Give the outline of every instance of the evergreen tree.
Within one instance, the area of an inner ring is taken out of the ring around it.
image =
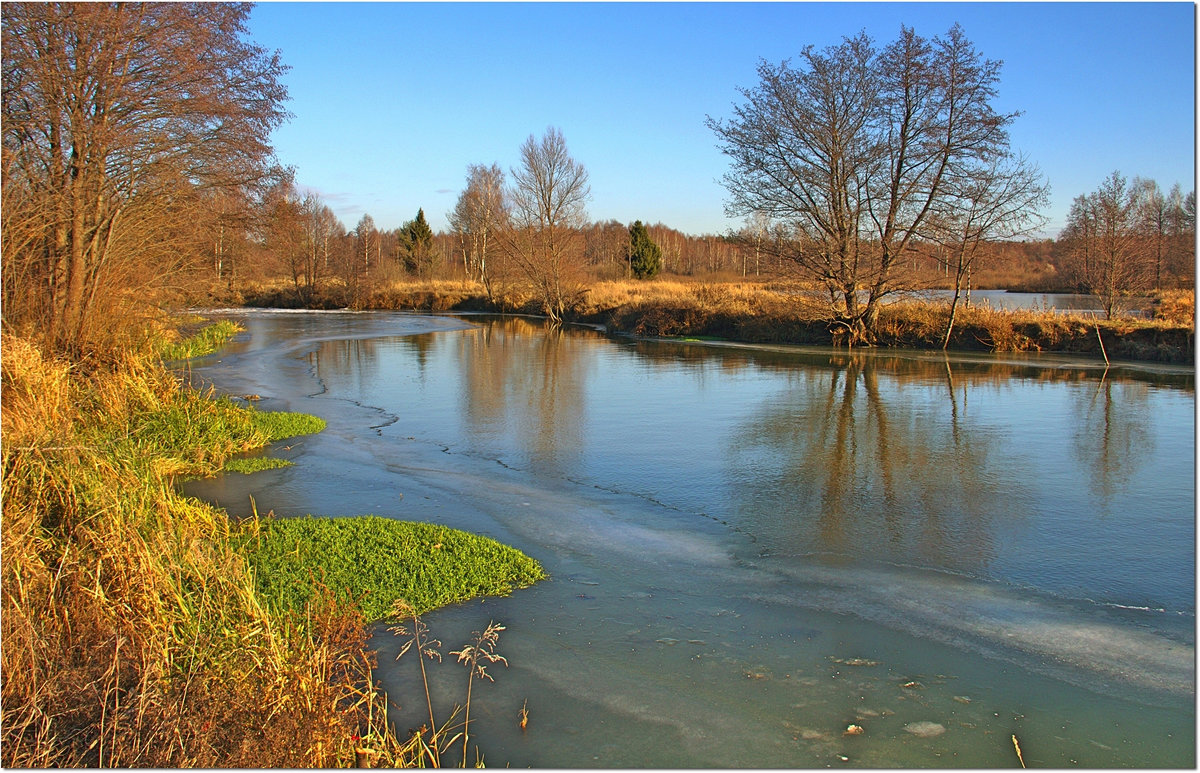
[[[662,267],[662,252],[660,247],[652,241],[645,225],[639,219],[629,229],[630,238],[629,257],[630,270],[633,276],[638,279],[648,279],[658,274]]]
[[[398,233],[400,257],[407,272],[414,275],[428,278],[432,276],[433,268],[438,256],[433,234],[421,207],[418,211],[416,218],[402,226]]]

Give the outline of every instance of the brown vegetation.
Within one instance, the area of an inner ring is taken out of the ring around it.
[[[819,291],[801,284],[780,282],[703,282],[667,280],[643,282],[630,280],[594,282],[566,312],[566,321],[602,325],[609,330],[641,336],[714,337],[753,343],[847,345],[842,329],[826,317]],[[1157,294],[1151,319],[1120,317],[1111,320],[1040,310],[1010,311],[974,304],[961,308],[948,348],[958,350],[1004,352],[1059,352],[1120,359],[1190,364],[1194,359],[1194,291],[1163,291]],[[479,283],[458,281],[398,282],[378,286],[357,308],[386,310],[457,311],[541,314],[541,302],[528,293],[511,292],[489,299]],[[877,328],[876,346],[927,349],[943,349],[949,312],[949,303],[906,301],[882,306]],[[303,303],[284,286],[277,284],[252,291],[242,299],[250,305],[298,307]],[[337,293],[316,301],[321,308],[337,308]]]
[[[363,621],[354,609],[319,603],[306,621],[264,609],[249,571],[229,540],[232,525],[225,513],[174,493],[174,475],[210,471],[254,438],[235,431],[204,445],[189,443],[189,432],[211,438],[231,422],[230,408],[181,388],[171,375],[140,358],[122,356],[112,368],[89,374],[46,356],[30,342],[5,335],[3,341],[3,474],[2,655],[2,763],[7,767],[108,766],[169,767],[333,767],[353,761],[354,737],[375,734],[393,760],[402,754],[386,727],[383,698],[371,688],[371,662]]]
[[[9,3],[3,8],[3,298],[6,322],[60,350],[84,355],[109,348],[112,336],[145,301],[135,290],[168,289],[198,263],[206,246],[216,243],[218,273],[223,230],[233,228],[232,202],[247,199],[257,183],[271,176],[268,132],[283,120],[286,92],[278,79],[284,69],[277,56],[242,40],[250,7],[232,3]]]
[[[1152,314],[1154,319],[1170,324],[1194,328],[1196,319],[1194,290],[1164,290],[1155,293]]]
[[[12,767],[88,766],[329,767],[350,764],[367,744],[376,763],[412,760],[387,729],[384,699],[374,688],[360,613],[325,600],[303,620],[264,608],[224,513],[174,493],[176,475],[211,471],[232,453],[259,442],[223,406],[187,390],[134,350],[156,305],[187,299],[290,307],[459,310],[546,314],[644,336],[711,336],[757,342],[839,344],[862,335],[853,314],[830,315],[830,289],[848,305],[870,284],[871,339],[886,346],[939,347],[950,310],[933,304],[874,304],[899,286],[954,286],[947,264],[931,256],[920,222],[899,223],[861,243],[858,230],[824,235],[825,246],[878,252],[875,276],[825,276],[824,290],[790,281],[810,242],[787,235],[787,211],[735,234],[685,235],[658,222],[647,229],[674,281],[615,281],[633,271],[627,225],[585,222],[586,177],[555,130],[526,144],[524,168],[513,173],[516,211],[504,214],[501,169],[474,167],[450,234],[430,234],[423,214],[399,230],[378,229],[368,214],[349,232],[317,195],[301,196],[286,172],[274,167],[269,134],[285,117],[280,57],[245,40],[248,4],[7,3],[3,9],[3,262],[3,523],[0,763]],[[950,346],[994,351],[1057,350],[1138,359],[1193,361],[1194,292],[1160,293],[1151,321],[1089,319],[968,307],[959,312]],[[1165,287],[1193,282],[1195,195],[1143,187],[1137,230],[1138,274],[1109,284],[1114,294],[1143,286]],[[1063,241],[980,243],[967,286],[1047,289],[1080,283],[1067,269],[1090,254],[1086,228]],[[941,54],[986,67],[972,76],[987,92],[995,74],[953,30]],[[884,64],[924,72],[919,46],[892,46]],[[920,130],[939,166],[954,160],[933,124]],[[568,171],[566,189],[537,178],[552,167]],[[898,180],[880,180],[880,189],[899,194]]]

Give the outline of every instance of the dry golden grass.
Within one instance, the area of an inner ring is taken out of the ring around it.
[[[822,344],[837,343],[830,325],[827,300],[814,288],[797,285],[742,283],[627,282],[604,282],[595,286],[580,316],[605,322],[611,329],[652,336],[711,336],[753,342]],[[1154,321],[1129,318],[1110,320],[1035,310],[1008,311],[977,304],[959,308],[949,348],[1004,352],[1029,351],[1060,351],[1087,355],[1170,362],[1191,362],[1194,295],[1189,293],[1164,296]],[[884,305],[874,332],[876,345],[925,349],[941,348],[949,315],[949,304],[911,301]]]
[[[712,318],[752,320],[765,317],[794,318],[805,313],[810,296],[793,288],[750,282],[721,282],[717,283],[659,280],[644,282],[627,280],[603,282],[593,285],[583,301],[575,311],[578,317],[592,320],[629,318],[640,314],[659,319],[673,315],[685,317],[691,324]]]
[[[1195,326],[1195,289],[1189,289],[1185,290],[1166,290],[1158,291],[1155,295],[1155,301],[1152,311],[1154,319],[1169,323],[1184,326]]]
[[[602,324],[611,330],[647,336],[708,336],[763,343],[840,344],[837,326],[830,322],[828,298],[815,286],[779,280],[757,281],[716,281],[658,278],[650,281],[606,280],[593,282],[567,311],[566,320]],[[949,348],[994,351],[1056,351],[1168,362],[1193,362],[1194,291],[1162,291],[1155,306],[1154,319],[1147,321],[1124,319],[1109,321],[1038,311],[1004,311],[981,305],[960,308]],[[395,281],[377,283],[362,298],[359,308],[482,311],[540,314],[539,304],[515,282],[501,286],[490,300],[481,284],[459,280]],[[904,302],[884,306],[875,333],[876,345],[941,349],[949,304]],[[1102,353],[1095,329],[1100,328],[1107,351]],[[315,305],[325,307],[333,301],[324,298]]]
[[[209,426],[226,407],[180,388],[162,369],[131,357],[100,373],[83,374],[45,357],[30,343],[5,335],[2,382],[3,481],[2,648],[2,763],[10,767],[97,766],[198,767],[328,767],[350,765],[363,738],[373,738],[384,761],[399,761],[405,753],[387,729],[383,698],[370,689],[371,654],[365,649],[365,627],[355,611],[318,604],[310,622],[274,614],[262,607],[243,559],[231,546],[229,519],[222,512],[174,493],[172,475],[207,468],[252,439],[227,438],[205,450],[157,445],[145,428],[174,410]]]

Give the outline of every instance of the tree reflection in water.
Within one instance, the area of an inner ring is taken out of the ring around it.
[[[1102,378],[1093,390],[1080,390],[1076,415],[1080,418],[1073,439],[1074,453],[1082,468],[1090,471],[1090,490],[1097,499],[1096,509],[1106,513],[1111,507],[1114,496],[1120,493],[1135,474],[1141,471],[1154,449],[1153,435],[1148,431],[1150,385],[1141,382],[1119,381]]]
[[[1185,490],[1166,502],[1144,476],[1147,465],[1175,464],[1185,450],[1157,412],[1194,399],[1190,374],[1172,371],[1101,369],[1079,361],[1041,361],[1036,358],[742,346],[617,339],[583,329],[546,329],[539,321],[519,318],[472,318],[473,328],[429,335],[325,341],[309,363],[330,390],[386,414],[377,426],[399,420],[391,435],[418,439],[458,454],[535,474],[540,484],[558,487],[578,483],[666,506],[662,513],[700,513],[751,538],[752,550],[778,557],[818,557],[827,562],[877,562],[1038,585],[1082,595],[1118,563],[1127,572],[1132,550],[1155,551],[1161,540],[1138,519],[1159,507],[1174,529],[1192,503]],[[1096,519],[1110,513],[1109,534],[1096,534]]]
[[[984,568],[993,557],[996,521],[1022,518],[1020,509],[1012,506],[1025,495],[1021,471],[1010,468],[1021,460],[994,460],[993,443],[997,431],[968,423],[967,398],[970,386],[993,379],[986,373],[956,375],[950,361],[909,363],[889,373],[888,362],[863,353],[834,356],[827,368],[797,371],[788,390],[760,407],[733,439],[731,471],[744,477],[736,488],[746,496],[741,508],[746,517],[765,519],[769,550],[796,555],[817,554],[891,563],[929,565],[972,573]],[[1002,476],[995,475],[994,464],[1009,467]]]
[[[486,447],[491,437],[498,457],[506,434],[523,449],[524,463],[545,474],[568,474],[584,450],[583,426],[587,373],[591,359],[583,354],[590,342],[564,331],[561,327],[547,327],[534,320],[514,318],[499,324],[486,324],[457,337],[464,382],[460,408],[467,430],[479,446]]]

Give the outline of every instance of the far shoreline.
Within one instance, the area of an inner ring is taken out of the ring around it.
[[[1161,292],[1151,297],[1150,319],[1119,316],[1113,319],[1037,309],[1007,310],[960,303],[949,345],[942,348],[950,302],[900,299],[882,308],[873,345],[853,347],[861,351],[911,350],[968,353],[1036,353],[1081,356],[1109,364],[1119,361],[1194,366],[1194,290]],[[781,293],[776,285],[750,282],[686,282],[663,280],[598,282],[580,291],[562,321],[603,327],[606,331],[653,339],[711,338],[733,343],[827,346],[842,349],[829,323],[801,300]],[[473,282],[445,280],[385,282],[355,294],[332,284],[305,298],[289,283],[272,283],[231,292],[223,288],[200,302],[234,307],[326,310],[458,312],[543,316],[537,301],[512,287],[489,296],[483,286]]]

